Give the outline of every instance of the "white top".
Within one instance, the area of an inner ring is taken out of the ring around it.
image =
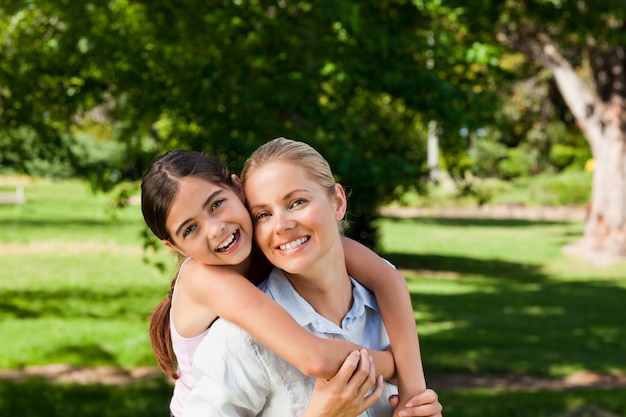
[[[298,417],[308,407],[315,382],[314,378],[306,376],[239,327],[224,319],[218,319],[196,351],[193,363],[193,370],[197,382],[184,407],[182,417],[249,417],[256,416],[277,417]],[[389,347],[389,340],[374,296],[353,279],[353,302],[340,327],[320,315],[295,290],[281,270],[274,269],[267,280],[258,287],[284,307],[306,330],[319,337],[345,339],[371,349],[383,350]],[[391,417],[393,410],[386,402],[389,396],[398,392],[394,385],[385,382],[384,390],[380,400],[360,416]]]
[[[192,373],[192,359],[197,348],[208,333],[208,329],[196,336],[191,338],[185,338],[178,333],[174,325],[172,318],[172,310],[170,307],[170,331],[174,353],[175,353],[178,365],[178,373],[179,377],[175,382],[172,398],[170,404],[170,410],[173,416],[178,417],[182,416],[183,404],[195,384],[195,379]],[[174,295],[180,279],[182,270],[184,266],[191,258],[186,258],[181,265],[177,276],[172,295],[172,304],[173,306]]]

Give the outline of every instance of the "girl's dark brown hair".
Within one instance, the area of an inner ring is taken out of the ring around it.
[[[141,208],[145,222],[154,235],[161,240],[167,240],[173,243],[170,235],[166,227],[166,219],[173,200],[178,191],[180,179],[187,177],[197,177],[213,183],[233,189],[237,188],[228,168],[218,160],[200,152],[184,150],[177,150],[168,152],[157,158],[143,176],[141,187]],[[168,294],[156,307],[152,312],[149,332],[152,346],[159,367],[171,378],[178,378],[176,358],[173,349],[170,328],[170,313],[173,289],[176,281],[176,276],[172,281]]]

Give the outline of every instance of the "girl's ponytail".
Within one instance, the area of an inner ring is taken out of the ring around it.
[[[170,329],[170,312],[172,301],[173,290],[176,282],[177,276],[172,281],[170,290],[165,298],[156,306],[151,315],[150,327],[149,330],[152,347],[158,364],[166,375],[174,379],[179,377],[178,373],[176,357],[174,353]]]

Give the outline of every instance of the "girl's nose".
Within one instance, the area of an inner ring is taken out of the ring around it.
[[[208,238],[211,239],[217,238],[223,234],[225,227],[224,223],[222,222],[214,222],[214,223],[210,225],[209,229]]]

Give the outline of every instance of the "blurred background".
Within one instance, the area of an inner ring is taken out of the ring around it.
[[[329,160],[338,180],[350,191],[349,235],[378,251],[404,271],[412,294],[427,377],[450,416],[563,416],[593,410],[626,416],[626,332],[623,321],[626,286],[626,71],[626,5],[623,0],[389,1],[135,1],[3,0],[0,6],[0,386],[0,411],[16,416],[142,416],[166,414],[172,384],[157,372],[147,336],[148,314],[168,290],[176,260],[146,233],[137,202],[141,175],[155,157],[170,149],[193,149],[216,155],[238,173],[248,155],[259,145],[279,135],[308,142]]]

